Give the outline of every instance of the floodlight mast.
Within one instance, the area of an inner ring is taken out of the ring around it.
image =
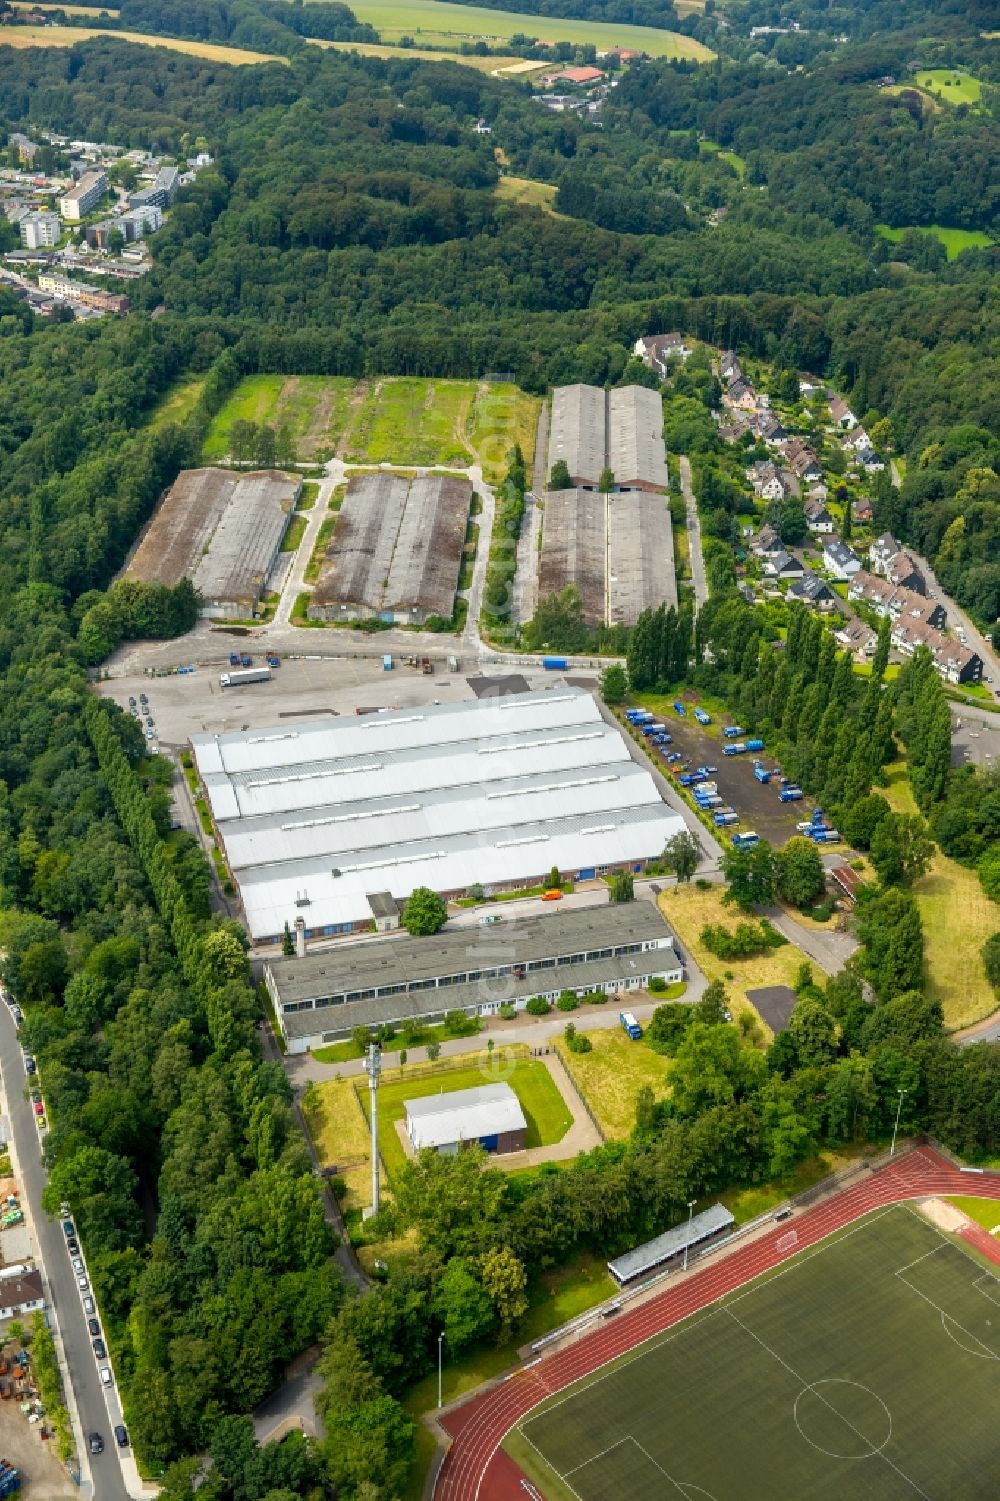
[[[380,1207],[380,1190],[378,1140],[378,1117],[377,1098],[381,1068],[381,1060],[380,1049],[377,1043],[371,1043],[368,1048],[365,1063],[365,1068],[368,1075],[370,1096],[371,1149],[372,1185],[372,1215],[378,1214]]]

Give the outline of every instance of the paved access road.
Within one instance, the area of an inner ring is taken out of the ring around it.
[[[127,1501],[130,1491],[125,1482],[112,1428],[123,1420],[116,1387],[106,1395],[101,1384],[79,1293],[60,1222],[48,1219],[40,1201],[47,1177],[41,1161],[40,1144],[30,1102],[24,1098],[25,1070],[16,1030],[8,1007],[0,1003],[0,1061],[7,1114],[17,1162],[19,1180],[31,1233],[48,1288],[48,1299],[59,1327],[71,1377],[82,1435],[82,1481],[79,1494],[101,1501]],[[91,1457],[86,1451],[86,1435],[93,1430],[101,1433],[106,1447],[101,1455]],[[136,1495],[141,1493],[130,1449],[124,1457],[136,1480],[130,1482]]]
[[[709,596],[703,553],[700,520],[692,484],[690,459],[685,455],[681,455],[679,459],[681,486],[687,509],[687,526],[689,541],[690,564],[695,596],[696,610],[701,608],[707,601]]]

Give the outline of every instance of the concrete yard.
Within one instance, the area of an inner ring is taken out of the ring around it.
[[[51,1442],[40,1439],[37,1425],[30,1425],[20,1411],[15,1401],[0,1402],[0,1455],[21,1469],[25,1482],[21,1495],[24,1501],[66,1501],[79,1493],[66,1470],[55,1454]]]

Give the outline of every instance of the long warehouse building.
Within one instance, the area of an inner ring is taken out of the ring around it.
[[[506,1004],[521,1010],[536,996],[554,1002],[565,989],[581,997],[599,990],[620,995],[645,987],[654,977],[672,984],[684,979],[684,968],[672,932],[652,902],[638,899],[634,903],[570,909],[506,920],[497,927],[447,928],[429,937],[398,936],[343,942],[328,950],[266,960],[262,971],[289,1052],[296,1053],[349,1036],[355,1027],[403,1026],[438,1021],[449,1011],[461,1010],[470,1016],[494,1016]]]
[[[663,408],[660,393],[634,384],[607,392],[595,386],[573,385],[553,390],[549,458],[549,471],[559,459],[565,462],[573,486],[596,490],[605,468],[613,473],[615,487],[659,492],[668,489],[668,474],[663,434]]]
[[[187,576],[202,595],[202,614],[235,618],[251,614],[261,597],[303,484],[299,477],[272,470],[239,473],[215,468],[182,471],[155,513],[127,569],[126,577],[172,586]]]
[[[450,617],[453,612],[473,490],[468,480],[456,476],[424,475],[411,479],[386,472],[351,478],[308,609],[310,620],[335,621],[376,617],[401,624],[421,624],[430,616]]]
[[[591,694],[569,687],[346,719],[320,719],[269,730],[193,736],[192,747],[230,869],[239,886],[249,931],[256,944],[273,944],[302,917],[307,939],[370,930],[385,894],[400,903],[419,885],[456,898],[475,885],[492,892],[536,885],[554,865],[566,876],[585,880],[615,869],[641,870],[685,824],[662,801],[649,773],[634,763],[618,727],[606,724]]]
[[[547,492],[542,520],[542,541],[538,577],[539,598],[549,597],[572,585],[578,590],[585,620],[592,626],[603,624],[633,626],[643,610],[677,605],[672,528],[667,499],[661,495],[633,489],[605,494],[580,488]]]

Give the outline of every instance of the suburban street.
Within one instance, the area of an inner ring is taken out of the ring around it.
[[[700,522],[692,482],[690,459],[685,455],[680,455],[679,460],[681,487],[686,504],[690,562],[695,597],[696,611],[708,601],[708,590],[703,553]]]
[[[116,1386],[106,1393],[102,1387],[81,1300],[59,1220],[49,1220],[40,1203],[47,1176],[41,1162],[39,1137],[30,1103],[24,1096],[25,1074],[22,1053],[12,1017],[7,1005],[0,1005],[0,1062],[6,1113],[12,1138],[22,1201],[47,1287],[51,1314],[55,1315],[72,1379],[73,1391],[66,1393],[71,1418],[77,1409],[76,1435],[82,1468],[81,1495],[94,1497],[96,1501],[124,1501],[131,1495],[142,1495],[142,1487],[130,1448],[120,1455],[112,1431],[123,1419]],[[104,1453],[92,1457],[87,1451],[87,1434],[97,1430],[104,1438]],[[126,1485],[123,1464],[131,1471]]]

